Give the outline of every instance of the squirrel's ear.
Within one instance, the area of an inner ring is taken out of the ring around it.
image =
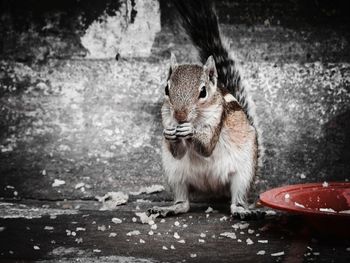
[[[216,83],[216,78],[218,77],[215,62],[213,56],[209,56],[204,66],[205,71],[206,71],[209,76],[209,80],[213,82],[214,83]]]
[[[171,53],[170,64],[171,69],[174,70],[175,68],[176,66],[177,68],[178,63],[177,65],[177,60],[175,54],[173,53]]]

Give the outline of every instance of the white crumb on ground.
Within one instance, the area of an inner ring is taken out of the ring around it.
[[[241,229],[241,230],[245,229],[249,227],[249,223],[237,223],[231,226],[233,227],[233,228],[237,230],[237,229]]]
[[[131,231],[126,234],[127,236],[131,236],[140,235],[141,234],[140,231],[136,230],[132,230],[134,231]]]
[[[168,250],[169,249],[165,246],[162,246],[163,251],[164,250]]]
[[[228,217],[226,216],[221,217],[219,220],[222,221],[227,221]]]
[[[220,233],[220,237],[221,236],[227,237],[232,239],[236,239],[236,234],[233,232],[222,232],[224,233]]]
[[[172,245],[169,247],[173,250],[175,250],[175,249],[174,245]]]
[[[85,183],[81,182],[79,184],[78,182],[75,186],[75,189],[78,189],[84,187]]]
[[[270,255],[274,257],[283,256],[285,254],[284,251],[282,251],[280,252],[273,253]]]
[[[34,250],[40,250],[40,247],[35,245],[33,247]]]
[[[130,195],[136,195],[145,194],[149,194],[161,192],[165,190],[164,186],[160,185],[152,185],[147,187],[142,187],[138,190],[140,191],[134,192],[130,192]]]
[[[111,221],[115,224],[121,224],[122,222],[122,220],[118,218],[112,218]]]
[[[179,240],[178,243],[180,243],[184,244],[185,242],[185,240],[183,239]]]
[[[111,232],[109,235],[109,237],[116,237],[118,235],[114,232]]]
[[[44,230],[53,230],[55,228],[51,226],[46,226],[45,225]]]
[[[135,213],[139,218],[142,224],[147,224],[151,225],[155,224],[154,219],[158,217],[159,216],[158,212],[157,214],[151,214],[149,217],[145,212],[141,212],[139,213]]]
[[[248,229],[248,234],[253,234],[255,231],[251,229]]]
[[[265,253],[265,250],[261,250],[257,252],[257,255],[265,255],[266,251]]]
[[[201,233],[200,236],[201,238],[205,238],[206,236],[206,234],[205,233]]]
[[[249,238],[247,239],[246,240],[247,245],[251,245],[255,243]]]
[[[151,224],[151,228],[152,230],[156,230],[157,228],[157,224],[153,224],[152,226]]]
[[[264,213],[266,213],[266,216],[272,216],[276,215],[276,212],[273,210],[268,210]]]
[[[268,240],[258,240],[258,243],[268,243]]]
[[[175,226],[179,226],[181,224],[177,221],[175,221],[174,224]]]
[[[134,216],[132,219],[132,223],[133,221],[134,223],[138,221],[137,220]]]
[[[322,184],[323,187],[328,187],[329,186],[328,182],[324,181]]]
[[[98,226],[97,229],[99,231],[103,231],[101,232],[106,231],[106,226],[104,225],[100,225],[102,226]]]
[[[201,243],[205,243],[205,240],[203,239],[198,239],[198,242]]]
[[[52,183],[52,187],[57,187],[65,184],[65,181],[63,180],[58,179],[54,179],[54,182]]]
[[[77,231],[86,231],[86,228],[81,227],[77,227],[76,230]]]
[[[147,234],[152,236],[154,233],[152,230],[148,232],[149,233]]]
[[[303,173],[301,173],[300,176],[301,179],[305,179],[306,177],[307,176]]]
[[[187,224],[183,224],[183,228],[187,228],[189,226]]]
[[[140,239],[139,242],[143,244],[146,243],[143,239]]]
[[[99,249],[93,249],[93,252],[96,253],[100,253],[102,251]]]
[[[180,239],[180,237],[178,233],[176,231],[173,236],[174,236],[175,239]]]
[[[191,252],[190,257],[193,258],[197,257],[197,254],[193,253],[192,254]]]
[[[78,245],[79,244],[83,242],[83,239],[81,238],[76,238],[75,241]]]
[[[98,196],[95,197],[98,201],[102,203],[102,207],[99,209],[102,211],[108,210],[112,210],[116,209],[117,206],[127,203],[129,196],[126,194],[122,192],[109,192],[103,196],[102,197]]]
[[[166,222],[165,219],[162,219],[161,218],[160,223],[165,223]]]
[[[206,210],[205,213],[212,213],[214,211],[212,207],[211,209],[210,205]]]

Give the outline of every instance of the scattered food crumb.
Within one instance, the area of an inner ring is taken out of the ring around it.
[[[81,182],[79,184],[78,182],[75,186],[75,189],[78,189],[84,187],[85,183]]]
[[[301,173],[300,176],[301,179],[305,179],[306,177],[307,176],[303,173]]]
[[[168,250],[169,249],[165,246],[162,246],[163,251],[164,250]]]
[[[157,224],[153,224],[152,226],[151,224],[151,228],[152,230],[156,230],[157,228]]]
[[[187,228],[189,226],[187,224],[183,224],[183,228]]]
[[[225,232],[223,233],[222,233],[219,235],[233,239],[236,239],[236,234],[232,232]]]
[[[105,231],[106,230],[106,226],[104,225],[100,225],[102,226],[98,226],[97,229],[99,231]]]
[[[35,245],[33,246],[34,250],[40,250],[40,247]]]
[[[249,238],[247,239],[246,240],[247,245],[251,245],[255,243]]]
[[[268,243],[268,240],[258,240],[258,243]]]
[[[221,217],[219,220],[222,221],[227,221],[228,217],[226,216]]]
[[[131,236],[140,235],[141,234],[140,231],[136,230],[132,230],[134,231],[131,231],[126,234],[127,236]]]
[[[76,230],[77,231],[86,231],[86,228],[81,227],[77,227]]]
[[[52,187],[57,187],[62,185],[66,183],[64,182],[66,181],[58,179],[54,179],[54,182],[52,183]]]
[[[192,254],[191,252],[190,257],[193,258],[197,257],[197,254],[193,253]]]
[[[212,207],[211,209],[210,205],[206,210],[205,213],[212,213],[214,211]]]
[[[55,228],[51,226],[46,226],[45,225],[44,230],[53,230]]]
[[[276,215],[276,212],[272,210],[267,210],[265,213],[266,216],[272,216]]]
[[[265,250],[261,250],[257,252],[257,255],[265,255],[266,251],[265,253]]]
[[[201,233],[200,236],[201,238],[205,238],[206,236],[206,234],[205,233]]]
[[[232,226],[234,229],[241,229],[241,230],[245,229],[249,227],[249,223],[237,223]]]
[[[240,239],[238,239],[237,242],[242,242],[242,240]]]
[[[100,253],[102,251],[99,249],[93,249],[93,252],[96,253]]]
[[[148,232],[149,233],[147,234],[152,236],[154,233],[152,230]]]
[[[143,244],[146,242],[142,239],[140,239],[139,242]]]
[[[166,222],[165,219],[161,219],[160,221],[161,223],[165,223]]]
[[[328,187],[329,186],[328,182],[324,181],[322,185],[324,187]]]
[[[139,217],[142,224],[147,224],[151,225],[155,224],[154,219],[158,217],[159,216],[158,212],[157,214],[152,214],[149,216],[144,212],[140,213],[135,213],[137,214],[135,215]],[[133,221],[134,223],[134,219],[133,217]],[[136,219],[135,217],[135,221],[136,223]]]
[[[137,220],[134,216],[132,219],[132,223],[133,221],[134,223],[138,221]]]
[[[175,250],[175,249],[174,245],[172,245],[169,247],[173,250]]]
[[[248,229],[248,234],[253,234],[255,231],[251,229]]]
[[[103,196],[102,197],[98,196],[95,197],[98,201],[102,203],[102,207],[99,209],[102,211],[108,210],[112,210],[116,208],[118,206],[127,203],[129,196],[126,194],[122,192],[109,192]]]
[[[180,239],[180,237],[176,231],[173,236],[174,236],[175,239]]]
[[[118,224],[122,223],[122,220],[118,218],[112,218],[112,220],[111,221],[116,224]]]
[[[198,239],[198,242],[201,243],[205,243],[205,240],[203,239]]]
[[[177,221],[175,221],[174,224],[175,226],[179,226],[181,224]]]
[[[109,235],[109,237],[116,237],[118,235],[114,232],[111,232]]]
[[[182,239],[177,242],[179,243],[185,243],[185,241],[186,240]]]
[[[81,238],[76,238],[75,241],[78,245],[79,244],[83,242],[83,239]]]
[[[284,255],[284,251],[279,252],[273,253],[270,255],[274,257],[277,256],[275,257],[282,256]]]

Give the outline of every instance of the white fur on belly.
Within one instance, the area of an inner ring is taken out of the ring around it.
[[[171,187],[181,184],[190,185],[201,191],[219,193],[231,183],[229,182],[234,182],[232,193],[238,196],[232,199],[239,199],[243,198],[253,176],[253,167],[254,163],[253,156],[253,141],[249,141],[239,147],[229,140],[228,130],[223,128],[218,142],[211,157],[204,157],[199,155],[190,147],[184,157],[180,160],[175,159],[171,154],[165,144],[163,144],[163,164],[168,181]]]

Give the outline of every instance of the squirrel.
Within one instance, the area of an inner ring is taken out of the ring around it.
[[[221,39],[217,16],[211,3],[206,0],[179,0],[174,3],[182,19],[183,26],[193,43],[198,49],[203,66],[192,64],[178,64],[175,55],[171,54],[169,73],[164,91],[165,98],[161,110],[163,128],[162,161],[164,170],[168,183],[174,194],[174,205],[166,207],[154,207],[148,210],[149,214],[154,214],[158,213],[162,216],[189,212],[190,207],[189,195],[192,190],[207,193],[226,194],[231,197],[231,204],[230,209],[232,214],[241,218],[249,217],[253,210],[246,209],[246,196],[258,166],[259,152],[261,148],[258,143],[260,141],[255,112],[254,104],[243,84],[235,62],[229,55]]]

